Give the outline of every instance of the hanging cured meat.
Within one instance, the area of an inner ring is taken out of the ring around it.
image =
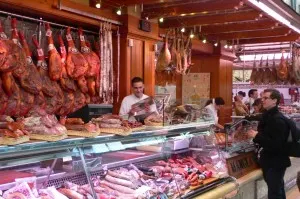
[[[267,84],[271,83],[271,78],[270,80],[272,72],[271,71],[269,67],[268,61],[268,57],[267,56],[266,64],[264,70],[263,76],[262,78],[262,82],[263,84]]]
[[[98,56],[86,45],[85,38],[83,34],[83,32],[81,28],[80,27],[78,31],[79,33],[81,48],[81,52],[88,64],[88,69],[86,75],[85,73],[86,80],[87,78],[87,83],[90,96],[95,96],[96,94],[96,79],[99,79],[100,73],[100,60]]]
[[[7,107],[8,102],[8,98],[4,91],[2,87],[2,81],[0,78],[0,115],[3,115]]]
[[[293,58],[292,62],[292,66],[293,70],[292,70],[294,74],[295,79],[297,83],[300,82],[300,62],[299,51],[298,49],[294,47],[293,50],[293,54],[292,58]]]
[[[74,80],[71,79],[68,75],[66,69],[66,62],[67,54],[65,46],[61,35],[58,35],[58,39],[60,46],[61,61],[62,75],[60,80],[61,88],[68,92],[75,92],[76,90],[76,86]]]
[[[164,68],[167,68],[171,61],[171,54],[168,48],[168,34],[167,32],[163,46],[159,55],[158,58],[156,66],[156,70],[158,71],[162,71],[166,69]]]
[[[74,112],[78,110],[84,106],[86,105],[86,99],[84,94],[78,89],[74,94],[74,104],[72,112]]]
[[[49,63],[49,73],[50,79],[55,81],[61,79],[62,74],[61,57],[55,48],[52,36],[52,31],[51,31],[49,23],[46,23],[45,25],[46,31],[46,35],[48,42]]]
[[[74,107],[75,100],[74,93],[69,92],[65,92],[63,93],[64,95],[64,103],[60,109],[56,113],[57,115],[62,116],[66,116],[73,111]]]
[[[270,80],[271,84],[276,84],[277,82],[277,74],[276,69],[275,58],[275,54],[273,58],[273,63],[271,69],[270,67],[271,73]]]
[[[42,90],[45,95],[45,99],[46,103],[45,110],[48,114],[53,114],[58,111],[61,107],[64,101],[64,96],[62,91],[57,82],[51,80],[49,76],[48,66],[45,60],[43,49],[40,46],[36,38],[37,37],[32,37],[33,41],[34,44],[37,49],[37,57],[38,61],[37,64],[38,70],[42,78],[43,86]]]
[[[18,47],[19,45],[20,51],[20,62],[18,63],[19,65],[14,71],[13,69],[13,74],[15,78],[16,78],[20,81],[21,85],[23,84],[24,80],[27,80],[28,78],[29,73],[26,69],[26,54],[24,50],[19,42],[19,38],[18,33],[16,28],[17,26],[17,21],[14,17],[11,21],[12,34],[11,35],[12,40]]]
[[[176,45],[177,41],[176,43],[176,38],[174,38],[172,42],[172,45],[170,49],[172,50],[170,50],[171,56],[171,63],[175,68],[177,65],[177,52]],[[173,29],[173,34],[176,35],[175,29],[174,31]]]
[[[99,36],[100,40],[100,53],[101,69],[100,76],[101,74],[100,81],[99,97],[103,100],[104,103],[113,103],[113,97],[114,85],[116,81],[114,78],[113,66],[112,43],[112,36],[111,25],[106,23],[104,24],[101,23],[100,26]]]
[[[68,53],[66,62],[66,66],[67,72],[70,77],[74,79],[77,79],[84,76],[88,70],[88,64],[84,57],[83,56],[78,50],[77,48],[76,48],[71,35],[70,27],[68,27],[66,31],[66,36],[68,43]]]
[[[255,81],[257,74],[256,58],[256,54],[253,61],[253,66],[250,78],[250,83],[253,84],[255,83]]]
[[[264,72],[262,66],[263,62],[262,57],[261,58],[258,68],[255,80],[254,79],[255,84],[262,84],[263,80],[263,76]]]
[[[284,57],[282,52],[282,55],[281,60],[279,66],[277,70],[277,76],[279,80],[283,81],[283,82],[287,80],[288,76],[288,70]]]
[[[287,55],[286,60],[286,64],[288,72],[286,73],[288,73],[287,78],[284,82],[284,84],[293,84],[297,83],[295,81],[294,75],[292,69],[292,62],[290,65],[289,61],[289,57]]]
[[[20,55],[22,53],[22,49],[18,46],[11,40],[9,40],[7,36],[4,32],[1,22],[0,23],[0,71],[3,72],[9,72],[15,69],[21,64],[18,63],[22,62]]]

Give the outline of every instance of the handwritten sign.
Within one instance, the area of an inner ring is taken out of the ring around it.
[[[255,154],[253,151],[251,152],[244,153],[234,157],[226,159],[226,162],[228,170],[229,175],[234,177],[239,178],[245,175],[246,175],[257,168],[258,168],[257,162],[255,160]]]

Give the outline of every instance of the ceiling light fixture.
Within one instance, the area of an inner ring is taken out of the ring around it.
[[[181,32],[185,33],[183,32],[185,32],[185,28],[183,28],[185,27],[181,28]]]
[[[225,44],[224,48],[227,49],[228,48],[228,44]]]
[[[101,0],[97,0],[95,6],[96,8],[100,9],[101,7]]]
[[[117,10],[116,14],[118,15],[122,15],[121,7]]]
[[[300,29],[291,24],[292,23],[285,18],[276,12],[261,1],[253,0],[247,0],[251,3],[263,11],[268,15],[282,23],[292,29],[298,33],[300,33]]]
[[[231,45],[230,44],[229,49],[232,49],[234,47]]]
[[[160,19],[159,17],[159,22],[162,23],[164,22],[164,18],[162,16]]]
[[[215,42],[214,45],[216,48],[218,46],[218,42]]]
[[[195,36],[193,32],[191,32],[190,37],[191,38],[193,39]]]

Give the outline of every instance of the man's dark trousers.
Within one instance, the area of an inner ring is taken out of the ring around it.
[[[267,183],[268,189],[268,199],[286,199],[285,191],[284,186],[284,175],[286,170],[285,166],[284,168],[262,168],[263,172],[263,176],[266,183]]]

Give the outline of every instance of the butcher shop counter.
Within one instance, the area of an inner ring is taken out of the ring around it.
[[[0,190],[4,191],[13,188],[17,185],[14,179],[31,176],[35,176],[39,188],[44,188],[52,186],[58,188],[62,186],[66,186],[66,182],[76,183],[78,186],[87,185],[91,187],[105,171],[110,170],[116,171],[120,167],[124,167],[136,168],[132,165],[147,165],[150,167],[155,166],[156,162],[160,162],[165,161],[169,164],[177,165],[174,158],[180,162],[187,161],[202,168],[203,166],[199,164],[191,157],[179,156],[179,154],[189,151],[189,149],[185,149],[174,151],[163,151],[159,152],[135,151],[128,151],[140,146],[161,144],[162,149],[168,148],[166,143],[183,140],[188,140],[195,137],[212,135],[211,130],[212,122],[195,123],[169,126],[159,128],[147,129],[143,131],[133,133],[126,137],[104,134],[95,138],[69,138],[65,140],[54,142],[34,142],[12,146],[0,146],[0,168],[1,176],[4,181],[0,179]],[[232,180],[232,178],[224,176],[210,178],[211,174],[207,173],[202,175],[205,180],[197,181],[199,188],[196,192],[200,194],[222,185]],[[96,198],[98,193],[92,187],[91,197]],[[202,151],[207,149],[212,150],[213,145],[203,146]],[[123,152],[123,155],[116,156],[116,152]],[[183,172],[183,168],[177,168],[179,173]],[[174,183],[173,188],[178,189]],[[107,155],[113,153],[115,156]],[[146,164],[143,162],[153,162]],[[189,186],[187,183],[183,186]],[[209,181],[205,181],[207,177]],[[210,164],[211,168],[214,165]]]

